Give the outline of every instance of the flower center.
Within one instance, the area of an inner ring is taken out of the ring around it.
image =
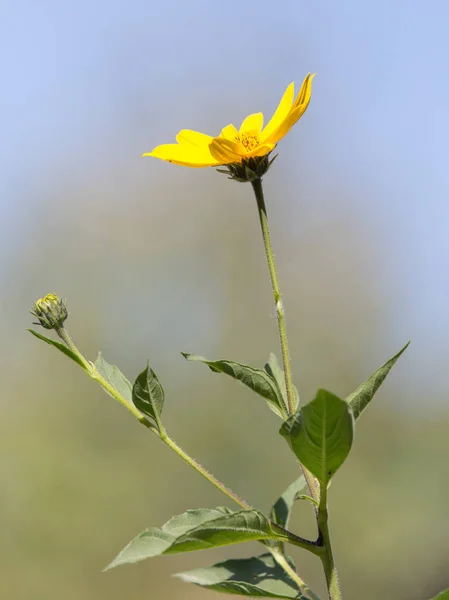
[[[242,144],[247,152],[251,151],[255,148],[260,145],[259,135],[249,134],[244,134],[236,136],[235,141]]]

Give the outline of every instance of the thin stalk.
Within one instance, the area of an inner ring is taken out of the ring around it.
[[[224,484],[220,481],[204,467],[184,451],[164,432],[160,437],[163,442],[168,446],[191,467],[200,474],[214,486],[245,510],[251,510],[253,507],[231,490]]]
[[[134,404],[125,399],[110,383],[103,378],[97,370],[94,364],[86,360],[73,342],[67,330],[63,327],[56,329],[56,333],[80,360],[85,367],[90,377],[101,385],[106,392],[116,400],[144,425],[148,428],[156,431],[156,428],[151,423],[134,405]]]
[[[320,556],[325,574],[328,591],[329,600],[342,600],[341,590],[340,589],[337,569],[336,569],[332,552],[328,522],[327,495],[327,485],[323,483],[320,489],[320,501],[318,511],[318,524],[320,541],[324,551]]]
[[[287,560],[285,556],[279,549],[271,547],[269,549],[272,555],[275,560],[281,567],[285,572],[296,584],[302,593],[307,593],[311,600],[320,600],[318,596],[312,591],[297,573],[291,566]]]
[[[54,329],[57,334],[67,346],[80,360],[83,364],[86,369],[89,373],[92,371],[92,365],[89,361],[88,362],[75,345],[70,336],[67,330],[62,325],[61,327]]]
[[[65,328],[61,328],[55,331],[64,342],[81,361],[84,365],[89,375],[94,381],[98,382],[103,389],[139,420],[139,422],[159,436],[162,441],[190,466],[206,479],[214,486],[235,502],[242,508],[248,510],[253,507],[240,497],[221,482],[212,474],[193,458],[184,451],[169,437],[159,420],[157,428],[130,402],[125,398],[107,381],[102,377],[93,364],[86,360],[71,339],[69,334]]]
[[[251,182],[257,202],[258,209],[263,238],[270,276],[276,310],[283,366],[284,371],[288,406],[287,405],[288,416],[294,414],[294,403],[293,388],[288,341],[285,320],[284,310],[271,240],[261,178]],[[312,474],[304,467],[302,467],[303,472],[312,498],[317,502],[319,498],[319,489],[316,481]]]
[[[265,250],[268,264],[273,293],[277,317],[283,365],[284,370],[287,396],[287,410],[289,416],[293,414],[295,410],[294,403],[293,387],[288,342],[285,321],[284,310],[277,273],[271,241],[261,179],[259,178],[252,181],[253,189],[256,197]]]

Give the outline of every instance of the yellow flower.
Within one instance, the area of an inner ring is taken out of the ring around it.
[[[245,118],[239,130],[231,124],[225,127],[219,136],[214,137],[190,130],[181,130],[176,137],[177,144],[167,144],[159,145],[150,152],[142,155],[155,157],[176,164],[194,168],[246,163],[250,159],[265,157],[275,148],[278,143],[301,117],[307,109],[311,96],[313,75],[309,73],[304,80],[299,92],[294,99],[294,83],[289,84],[273,116],[265,127],[263,127],[263,113],[252,114]]]

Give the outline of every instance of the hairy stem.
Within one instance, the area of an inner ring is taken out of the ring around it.
[[[168,446],[191,467],[206,479],[215,487],[236,503],[242,508],[246,510],[252,509],[251,505],[241,498],[234,492],[221,482],[212,474],[193,458],[190,456],[183,450],[164,432],[160,436],[162,441]]]
[[[56,332],[63,341],[82,362],[91,378],[95,381],[99,383],[104,390],[137,418],[139,422],[159,436],[162,441],[190,466],[200,474],[218,489],[244,509],[251,509],[252,507],[245,501],[221,482],[212,474],[193,458],[180,448],[167,434],[159,420],[156,427],[130,402],[125,398],[107,381],[102,377],[93,364],[86,360],[71,339],[69,334],[65,328],[60,328]]]
[[[107,380],[105,380],[97,370],[94,364],[86,360],[85,358],[73,342],[67,330],[63,327],[55,330],[57,334],[69,348],[80,360],[84,365],[91,379],[99,383],[102,388],[125,408],[145,426],[149,429],[158,432],[155,426],[135,407],[133,403],[124,398]]]
[[[257,179],[252,182],[253,189],[256,197],[265,250],[268,264],[274,299],[276,311],[284,372],[288,405],[287,408],[289,416],[293,414],[295,409],[294,404],[293,388],[288,340],[285,321],[284,310],[280,289],[268,223],[268,220],[261,179]],[[318,484],[313,476],[306,468],[302,467],[303,472],[309,489],[310,494],[315,501],[318,502],[319,494]]]
[[[318,596],[312,591],[297,573],[291,566],[284,555],[279,549],[271,547],[270,551],[273,557],[276,561],[283,569],[288,576],[293,580],[301,591],[309,596],[311,600],[320,600]]]
[[[273,293],[278,325],[283,365],[285,376],[287,399],[287,410],[289,416],[293,414],[295,410],[292,377],[288,341],[285,322],[284,310],[273,252],[270,235],[266,208],[264,198],[262,184],[262,180],[259,178],[252,181],[253,189],[256,197],[265,250],[268,264]]]

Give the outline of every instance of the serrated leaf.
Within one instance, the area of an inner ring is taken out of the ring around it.
[[[346,399],[346,401],[350,406],[356,419],[360,416],[363,411],[367,406],[382,383],[398,359],[408,347],[410,342],[408,342],[397,354],[390,359],[381,367],[376,371],[362,384],[351,394]]]
[[[306,486],[306,480],[302,474],[298,479],[293,482],[276,501],[271,510],[270,517],[273,522],[285,528],[288,528],[288,524],[292,508],[295,501],[300,495],[303,490]]]
[[[148,363],[146,368],[137,378],[132,389],[132,400],[135,406],[144,414],[158,422],[163,408],[165,396],[164,391],[156,375]]]
[[[430,600],[449,600],[449,589],[446,590],[441,592],[437,595],[437,596]]]
[[[281,428],[280,433],[284,436],[299,460],[323,485],[327,485],[328,482],[345,460],[352,446],[354,431],[354,418],[351,410],[347,402],[322,389],[317,392],[316,398],[287,420]]]
[[[207,568],[199,568],[175,575],[188,583],[193,583],[204,588],[230,594],[263,598],[290,598],[298,600],[307,600],[295,583],[276,562],[270,553],[259,556],[245,559],[233,559],[222,562]],[[295,568],[291,559],[287,559],[293,568]]]
[[[288,405],[288,400],[285,379],[285,374],[279,363],[277,358],[274,353],[270,353],[268,362],[265,364],[264,369],[277,383],[282,395],[284,406],[287,407]],[[293,408],[295,413],[299,406],[299,394],[297,389],[293,384]]]
[[[31,329],[28,329],[29,332],[39,339],[53,346],[70,358],[85,370],[87,371],[86,367],[78,356],[64,344],[60,342],[47,337],[36,331]]]
[[[144,531],[131,541],[110,564],[107,569],[123,564],[136,562],[153,556],[186,552],[258,540],[273,540],[284,541],[288,538],[274,533],[267,518],[257,510],[245,510],[233,512],[220,508],[218,509],[199,509],[187,512],[171,519],[161,528],[151,528]]]
[[[214,372],[219,372],[227,374],[245,385],[267,400],[271,409],[282,418],[286,418],[286,410],[281,391],[275,379],[264,370],[259,369],[233,361],[227,360],[223,360],[211,361],[203,357],[186,353],[181,354],[189,361],[194,361],[206,364]]]
[[[100,351],[94,365],[99,374],[109,383],[127,400],[131,402],[132,400],[132,384],[119,369],[117,366],[106,363]]]

